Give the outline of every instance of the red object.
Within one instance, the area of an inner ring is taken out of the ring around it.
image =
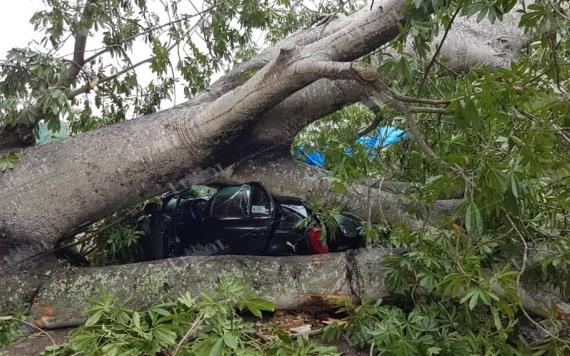
[[[321,231],[318,227],[314,227],[309,230],[308,237],[308,245],[311,252],[319,254],[328,253],[329,251],[328,247],[323,245],[321,242]]]

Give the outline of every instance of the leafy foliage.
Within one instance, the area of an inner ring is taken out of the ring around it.
[[[136,261],[138,256],[137,241],[141,236],[143,232],[136,230],[137,226],[127,224],[123,224],[96,233],[93,250],[86,255],[95,265],[103,265],[112,264],[120,262],[122,263]]]
[[[72,261],[92,264],[95,266],[99,266],[140,261],[143,257],[139,242],[139,239],[149,232],[150,221],[149,219],[150,215],[145,213],[144,209],[147,204],[153,203],[158,199],[156,198],[140,204],[129,210],[124,209],[116,212],[109,216],[85,228],[85,230],[66,239],[60,243],[60,248],[67,247],[73,249],[75,257],[83,256],[86,261]]]
[[[485,354],[515,355],[536,354],[562,355],[568,352],[568,345],[563,341],[552,339],[545,342],[525,343],[522,338],[515,337],[523,330],[516,322],[499,317],[499,313],[488,314],[479,312],[473,312],[469,307],[449,301],[437,301],[422,299],[415,301],[412,307],[387,304],[380,301],[349,308],[350,314],[343,323],[328,325],[323,337],[328,340],[333,340],[345,334],[356,347],[369,347],[371,354],[392,355],[462,355]]]
[[[15,339],[18,334],[18,329],[20,325],[20,322],[11,316],[0,316],[0,349],[8,345]]]
[[[244,320],[240,312],[247,311],[257,317],[261,317],[262,313],[275,310],[273,304],[237,282],[227,278],[222,280],[215,291],[196,298],[187,293],[171,301],[164,302],[139,311],[124,307],[120,304],[117,296],[102,290],[99,298],[88,301],[90,306],[85,314],[88,318],[85,325],[75,330],[66,344],[46,348],[43,355],[71,355],[77,353],[95,355],[148,355],[160,353],[186,355],[337,355],[335,348],[321,346],[303,337],[294,338],[281,332],[271,341],[262,341],[255,336],[253,324]]]
[[[399,38],[390,45],[402,56],[378,54],[372,59],[389,81],[390,86],[409,96],[453,98],[445,113],[416,115],[418,127],[437,157],[434,162],[412,138],[380,152],[374,159],[356,149],[349,158],[345,153],[359,132],[374,122],[377,115],[361,104],[350,106],[317,122],[298,136],[297,142],[324,151],[328,166],[342,189],[350,189],[351,184],[370,184],[381,179],[411,182],[410,212],[421,216],[432,210],[437,199],[462,197],[451,216],[413,232],[403,226],[365,226],[367,235],[376,236],[383,229],[390,231],[389,240],[370,239],[403,251],[388,258],[383,271],[387,283],[403,296],[397,303],[361,306],[350,319],[351,327],[331,326],[325,336],[339,336],[345,331],[357,345],[372,347],[378,354],[566,354],[570,343],[565,334],[560,334],[560,321],[542,321],[554,335],[534,344],[521,341],[529,339],[523,330],[528,319],[521,311],[522,303],[516,289],[519,283],[560,291],[564,299],[569,296],[568,243],[570,200],[570,149],[568,91],[569,67],[561,64],[569,59],[569,22],[564,11],[567,2],[542,1],[517,10],[522,12],[521,25],[533,39],[523,55],[508,68],[494,69],[480,66],[460,75],[449,69],[443,60],[435,62],[430,73],[424,72],[433,55],[426,46],[437,33],[448,26],[455,12],[482,21],[502,21],[504,14],[513,10],[516,1],[410,1],[410,15]],[[408,127],[400,114],[379,103],[383,125]],[[404,43],[412,40],[417,53],[404,53]],[[462,177],[448,167],[459,166],[466,176]],[[497,295],[497,284],[501,287],[502,295]]]
[[[304,218],[299,220],[296,227],[306,229],[311,224],[315,222],[313,218],[316,218],[321,232],[321,243],[326,246],[327,241],[333,241],[338,228],[338,224],[334,216],[342,210],[340,206],[328,206],[316,199],[310,199],[311,214]]]
[[[18,153],[14,151],[7,154],[3,155],[0,156],[0,172],[6,171],[13,168],[15,164],[19,161],[20,157]]]
[[[40,36],[37,48],[14,48],[0,64],[0,126],[23,124],[31,128],[40,120],[46,122],[52,131],[58,131],[60,122],[69,122],[72,134],[86,131],[157,111],[161,107],[176,103],[178,91],[187,99],[206,88],[214,74],[257,53],[259,46],[253,38],[254,31],[267,33],[267,42],[275,42],[300,27],[310,25],[323,12],[331,14],[353,12],[356,6],[351,2],[347,6],[334,1],[319,2],[318,6],[310,7],[307,1],[274,0],[262,2],[251,0],[204,0],[199,8],[192,2],[176,0],[166,2],[155,0],[44,0],[45,8],[32,16],[31,23]],[[142,75],[140,69],[148,68],[152,75]]]

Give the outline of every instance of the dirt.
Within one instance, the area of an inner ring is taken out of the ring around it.
[[[300,331],[318,340],[319,336],[326,325],[330,323],[337,322],[342,323],[341,316],[331,312],[299,312],[277,311],[271,315],[267,315],[261,320],[252,318],[248,321],[254,322],[257,330],[257,335],[260,339],[269,340],[275,335],[274,330],[279,329],[292,335],[298,335]],[[39,355],[48,346],[53,343],[46,334],[39,333],[35,333],[22,338],[12,345],[4,349],[0,350],[0,356],[18,356]],[[349,341],[342,338],[339,341],[331,343],[324,343],[325,345],[336,346],[340,354],[346,356],[362,356],[369,355],[368,350],[356,350],[351,346]],[[63,343],[68,335],[74,329],[55,329],[47,332],[57,345]]]
[[[0,351],[0,356],[29,356],[41,354],[47,346],[52,345],[52,340],[45,334],[37,332],[22,338],[15,343],[1,350]],[[74,329],[58,329],[46,331],[56,344],[64,343],[69,333]]]
[[[343,323],[341,318],[343,315],[337,314],[333,311],[305,312],[299,312],[277,311],[273,315],[265,317],[255,323],[258,332],[257,335],[263,339],[269,339],[274,336],[273,330],[279,329],[293,335],[299,335],[299,332],[306,333],[325,345],[337,347],[340,354],[346,356],[369,356],[368,350],[357,350],[351,346],[350,342],[343,338],[335,342],[327,343],[318,340],[323,328],[330,323]]]

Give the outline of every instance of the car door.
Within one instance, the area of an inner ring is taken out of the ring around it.
[[[268,246],[266,250],[265,254],[270,255],[284,255],[303,254],[308,253],[304,242],[305,234],[307,229],[304,225],[304,221],[307,217],[307,212],[303,205],[296,202],[280,201],[278,197],[276,205],[277,205],[278,217]]]
[[[218,192],[212,201],[210,208],[210,216],[207,222],[207,229],[212,243],[223,247],[221,252],[233,254],[262,254],[266,246],[274,220],[274,205],[271,197],[259,183],[249,183],[238,186],[225,187]]]

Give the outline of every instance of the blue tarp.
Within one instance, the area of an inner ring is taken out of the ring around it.
[[[69,123],[65,122],[60,122],[60,128],[59,132],[54,132],[50,130],[45,122],[41,121],[36,125],[35,140],[37,145],[41,145],[46,144],[52,141],[65,138],[69,136]]]
[[[399,142],[405,137],[405,132],[398,128],[390,126],[380,126],[374,135],[367,135],[359,137],[356,141],[356,143],[361,144],[369,153],[369,158],[374,159],[377,155],[377,150]],[[300,145],[293,149],[293,155],[294,157],[303,159],[307,164],[323,168],[325,166],[326,160],[325,156],[321,151],[315,150],[306,150],[304,145]],[[348,148],[345,152],[349,157],[352,153],[352,149]]]

